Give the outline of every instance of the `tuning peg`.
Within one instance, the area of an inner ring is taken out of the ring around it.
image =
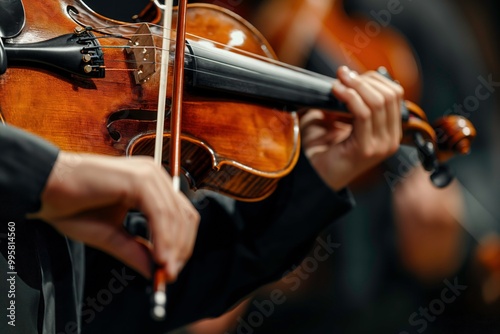
[[[434,185],[439,188],[443,188],[450,184],[454,177],[454,176],[450,168],[447,166],[439,163],[436,155],[436,151],[433,143],[424,139],[421,133],[414,133],[414,142],[419,154],[419,158],[421,162],[424,169],[431,172],[431,180]]]
[[[449,185],[454,179],[454,174],[450,167],[446,165],[439,165],[437,169],[434,170],[431,174],[430,178],[433,184],[438,188],[443,188]]]
[[[439,166],[434,145],[432,142],[425,140],[421,133],[416,132],[414,135],[414,143],[417,150],[419,154],[419,158],[421,162],[424,169],[431,172],[437,169]]]

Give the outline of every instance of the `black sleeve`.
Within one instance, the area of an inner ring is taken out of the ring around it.
[[[87,316],[83,318],[84,333],[104,333],[118,329],[112,319],[135,319],[131,321],[125,320],[118,324],[120,333],[133,333],[140,331],[151,333],[160,333],[206,317],[213,317],[223,313],[240,300],[262,285],[279,279],[306,255],[319,233],[329,224],[352,207],[354,201],[347,190],[336,193],[329,189],[316,174],[305,157],[301,156],[295,170],[287,177],[280,181],[279,187],[271,197],[258,203],[237,203],[233,210],[229,210],[216,201],[205,202],[203,208],[199,208],[202,218],[193,255],[175,284],[168,286],[168,316],[165,322],[156,323],[150,319],[149,295],[140,286],[147,283],[121,264],[115,263],[113,269],[102,253],[90,255],[94,259],[86,265],[88,271],[109,273],[114,270],[114,274],[88,276],[85,298],[94,298],[118,272],[130,279],[123,293],[114,296],[112,303],[99,312],[92,312],[89,306],[84,306]]]
[[[57,239],[47,239],[46,245],[53,247],[62,244],[52,258],[54,264],[53,268],[61,268],[59,272],[54,270],[54,274],[58,279],[53,281],[45,275],[42,281],[41,264],[48,259],[40,258],[40,246],[37,239],[38,230],[51,228],[45,224],[27,222],[25,217],[26,213],[38,211],[40,204],[40,196],[58,153],[57,149],[41,139],[15,128],[0,124],[0,151],[2,155],[0,160],[0,268],[5,274],[13,269],[7,261],[12,253],[15,257],[13,265],[15,269],[15,295],[12,300],[6,298],[11,288],[7,281],[3,279],[0,283],[0,293],[4,296],[0,304],[2,308],[7,307],[7,302],[15,300],[17,322],[15,328],[4,320],[0,325],[0,333],[30,333],[41,332],[44,316],[44,301],[50,300],[54,306],[54,300],[42,295],[42,287],[45,283],[53,287],[56,280],[58,287],[63,280],[62,276],[72,272],[67,265],[70,261],[64,259],[68,258],[68,247],[65,239],[53,232]],[[74,290],[67,289],[66,299],[71,299],[70,293]],[[11,251],[10,244],[14,239],[15,249]],[[68,320],[64,316],[60,316],[61,321]],[[9,227],[16,227],[13,232]],[[49,317],[55,313],[48,313]]]
[[[211,223],[201,226],[194,255],[178,281],[170,290],[170,322],[175,326],[194,321],[202,317],[212,317],[220,315],[241,299],[262,285],[278,280],[294,265],[298,265],[307,254],[314,241],[323,229],[337,218],[347,212],[353,205],[352,197],[346,189],[337,194],[326,186],[314,171],[305,157],[301,156],[294,172],[282,181],[276,192],[267,200],[257,203],[237,203],[235,212],[232,216],[234,222],[242,222],[241,228],[232,231],[213,216]]]
[[[20,130],[7,126],[0,125],[0,151],[2,155],[0,162],[0,205],[1,209],[0,216],[2,221],[12,220],[31,212],[36,212],[40,206],[40,196],[58,154],[57,148],[38,138]]]

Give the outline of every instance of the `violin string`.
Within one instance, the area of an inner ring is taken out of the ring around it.
[[[102,32],[108,29],[116,29],[124,27],[137,27],[143,24],[147,24],[148,26],[160,29],[163,29],[161,25],[150,23],[131,23],[127,24],[123,24],[111,26],[96,27],[91,29],[104,34],[104,36],[99,36],[99,38],[127,38],[139,36],[149,36],[161,38],[162,37],[159,33],[143,34],[130,33],[126,34],[113,34]],[[279,65],[292,67],[294,66],[284,63],[283,63],[278,60],[270,58],[237,48],[237,47],[226,44],[201,36],[190,33],[186,33],[187,36],[196,38],[203,41],[209,42],[229,50],[233,50],[251,57],[258,58],[268,62],[274,62]]]
[[[231,77],[214,72],[206,71],[198,69],[194,70],[195,69],[186,68],[185,70],[188,72],[205,74],[214,78],[219,78],[225,80],[232,80],[233,82],[250,83],[256,86],[263,88],[276,89],[276,81],[279,80],[280,82],[287,83],[286,79],[278,79],[274,76],[265,73],[244,69],[248,71],[259,74],[262,77],[272,78],[274,81],[274,83],[265,84],[265,80],[259,82],[246,80],[235,77]],[[282,89],[289,93],[292,93],[304,97],[316,97],[319,95],[317,93],[304,91],[300,91],[289,88],[282,87]],[[105,70],[122,71],[129,71],[127,72],[135,71],[135,69],[124,69],[104,67],[107,69]],[[232,66],[229,64],[221,62],[217,62],[218,63],[223,66]],[[208,58],[202,57],[198,57],[208,60],[206,61],[216,62],[213,60]],[[116,62],[124,62],[126,61],[116,60]]]
[[[115,68],[111,68],[104,66],[103,66],[99,68],[103,68],[107,71],[121,71],[132,72],[136,70],[132,69],[125,69]]]
[[[214,78],[230,79],[234,82],[249,83],[249,81],[233,77],[229,77],[213,72],[204,71],[200,70],[193,70],[186,67],[185,71],[192,72],[201,73],[209,75]],[[304,97],[317,97],[319,94],[312,92],[298,91],[291,88],[287,88],[282,86],[280,89],[287,92],[291,94],[298,95]],[[266,82],[250,82],[253,84],[262,88],[276,89],[277,88],[275,83],[269,84],[264,83]]]
[[[231,80],[234,82],[249,83],[249,81],[235,77],[230,77],[219,74],[215,72],[212,72],[200,70],[194,70],[186,67],[185,71],[189,72],[205,74],[214,78],[220,78],[224,80]],[[286,93],[292,93],[304,97],[312,98],[318,96],[318,94],[313,92],[299,91],[295,90],[291,88],[287,88],[282,86],[281,89]],[[263,88],[276,89],[276,83],[271,84],[267,84],[264,82],[251,82],[256,86]],[[133,69],[127,69],[111,68],[105,67],[107,71],[125,71],[129,72],[136,71]]]
[[[226,50],[231,51],[254,58],[258,59],[265,62],[306,74],[322,78],[329,78],[317,73],[311,72],[302,68],[285,63],[273,58],[270,58],[263,55],[256,54],[246,50],[240,49],[240,48],[212,40],[208,38],[196,35],[191,33],[186,33],[187,36],[196,38],[199,40],[214,44]],[[137,34],[133,33],[116,35],[122,38],[129,38],[139,36],[149,36],[162,38],[161,34],[152,32],[151,34]],[[126,24],[113,26],[109,26],[98,28],[93,29],[102,33],[102,30],[107,29],[135,26],[136,27],[146,23],[132,23],[130,24]],[[153,46],[136,46],[142,49],[154,48],[161,51],[161,47]],[[146,24],[149,26],[155,27],[159,29],[163,29],[160,25],[149,23]],[[204,45],[198,45],[206,51],[211,52],[212,49]],[[98,37],[105,38],[115,38],[113,34],[105,34],[106,35]],[[127,45],[121,47],[128,48],[134,48],[135,46]]]
[[[208,75],[214,78],[218,78],[226,80],[231,80],[235,82],[247,83],[251,83],[258,86],[268,88],[275,88],[276,81],[279,81],[283,83],[287,83],[287,80],[278,78],[277,77],[265,72],[260,72],[255,70],[249,69],[240,69],[243,71],[249,72],[257,74],[261,77],[275,80],[273,84],[266,84],[264,80],[261,82],[250,81],[238,78],[234,76],[230,76],[222,75],[218,73],[214,72],[205,71],[198,69],[193,69],[187,68],[184,70],[194,73],[200,73]],[[186,57],[192,57],[221,65],[222,66],[232,67],[231,63],[222,62],[209,58],[200,56],[186,55]],[[293,90],[294,95],[295,94],[306,97],[312,97],[318,95],[311,92],[299,91]],[[108,60],[111,62],[116,62],[133,64],[138,62],[131,60]],[[106,66],[106,70],[113,70],[117,71],[121,70],[128,71],[133,71],[136,69],[115,69],[107,67]],[[151,61],[147,62],[140,62],[143,64],[152,64],[156,62]],[[288,89],[291,93],[292,89]]]
[[[280,62],[274,59],[252,53],[251,52],[227,45],[198,36],[189,33],[189,35],[218,45],[223,46],[227,49],[231,49],[243,54],[267,63],[292,70],[319,77],[326,80],[331,80],[331,78],[293,66]],[[275,84],[267,84],[263,82],[252,82],[237,78],[221,75],[217,73],[190,69],[188,68],[185,70],[196,73],[202,73],[214,77],[246,83],[251,83],[263,87],[270,88],[275,87]],[[150,46],[120,45],[103,45],[102,49],[110,48],[115,49],[120,48],[135,49],[135,48],[143,50],[148,49],[162,50],[162,47]],[[158,36],[154,34],[105,34],[95,38],[126,38],[126,36],[136,37],[137,36]],[[266,72],[261,72],[247,68],[242,70],[254,73],[265,78],[272,78],[275,82],[277,80],[286,84],[287,79],[281,79]],[[190,54],[186,54],[186,57],[190,57],[196,59],[202,59],[209,62],[216,63],[222,66],[235,66],[229,62],[224,62],[205,57]],[[196,46],[202,49],[209,53],[216,53],[218,49],[200,44]],[[294,90],[293,93],[303,96],[317,96],[317,94],[301,91]],[[138,62],[133,60],[110,60],[108,61],[133,64]],[[116,69],[105,67],[108,70],[121,71],[119,70],[132,71],[135,69]],[[141,64],[153,64],[155,61],[142,61]],[[226,59],[230,60],[230,55],[224,55]],[[102,28],[97,29],[102,33]],[[105,28],[111,28],[111,26]]]

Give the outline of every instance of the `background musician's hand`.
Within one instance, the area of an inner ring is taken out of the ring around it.
[[[151,252],[145,243],[127,233],[123,227],[124,219],[128,211],[135,209],[140,210],[145,216],[149,224],[153,241],[152,253],[156,264],[165,267],[169,281],[174,281],[191,254],[194,246],[199,220],[199,214],[183,194],[175,192],[172,187],[170,176],[149,157],[111,157],[60,152],[41,197],[41,210],[30,217],[44,220],[69,237],[109,253],[147,277],[151,276]]]
[[[311,110],[304,114],[301,119],[302,140],[305,153],[318,173],[332,189],[339,190],[348,185],[351,181],[395,152],[399,146],[402,134],[401,121],[401,105],[403,97],[403,91],[402,87],[377,73],[373,71],[360,75],[344,66],[338,69],[338,79],[333,86],[333,93],[340,101],[344,102],[354,118],[351,126],[330,120],[326,113],[319,110]]]
[[[459,222],[465,221],[465,204],[460,187],[458,182],[453,182],[445,188],[436,188],[429,180],[428,172],[420,165],[415,167],[397,183],[392,196],[393,213],[399,249],[398,253],[406,269],[422,281],[436,283],[455,274],[463,262],[465,254],[464,249],[463,230]]]

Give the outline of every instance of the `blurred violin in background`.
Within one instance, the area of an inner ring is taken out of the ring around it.
[[[405,90],[406,97],[412,101],[419,101],[421,88],[421,76],[415,54],[406,38],[396,30],[390,26],[391,15],[399,10],[390,8],[383,12],[379,12],[376,19],[369,20],[362,17],[352,17],[345,12],[343,0],[272,0],[264,2],[255,15],[253,22],[270,43],[281,61],[303,67],[314,51],[324,64],[334,70],[340,65],[347,65],[361,73],[370,70],[375,70],[381,66],[385,67],[392,77],[396,78]]]

